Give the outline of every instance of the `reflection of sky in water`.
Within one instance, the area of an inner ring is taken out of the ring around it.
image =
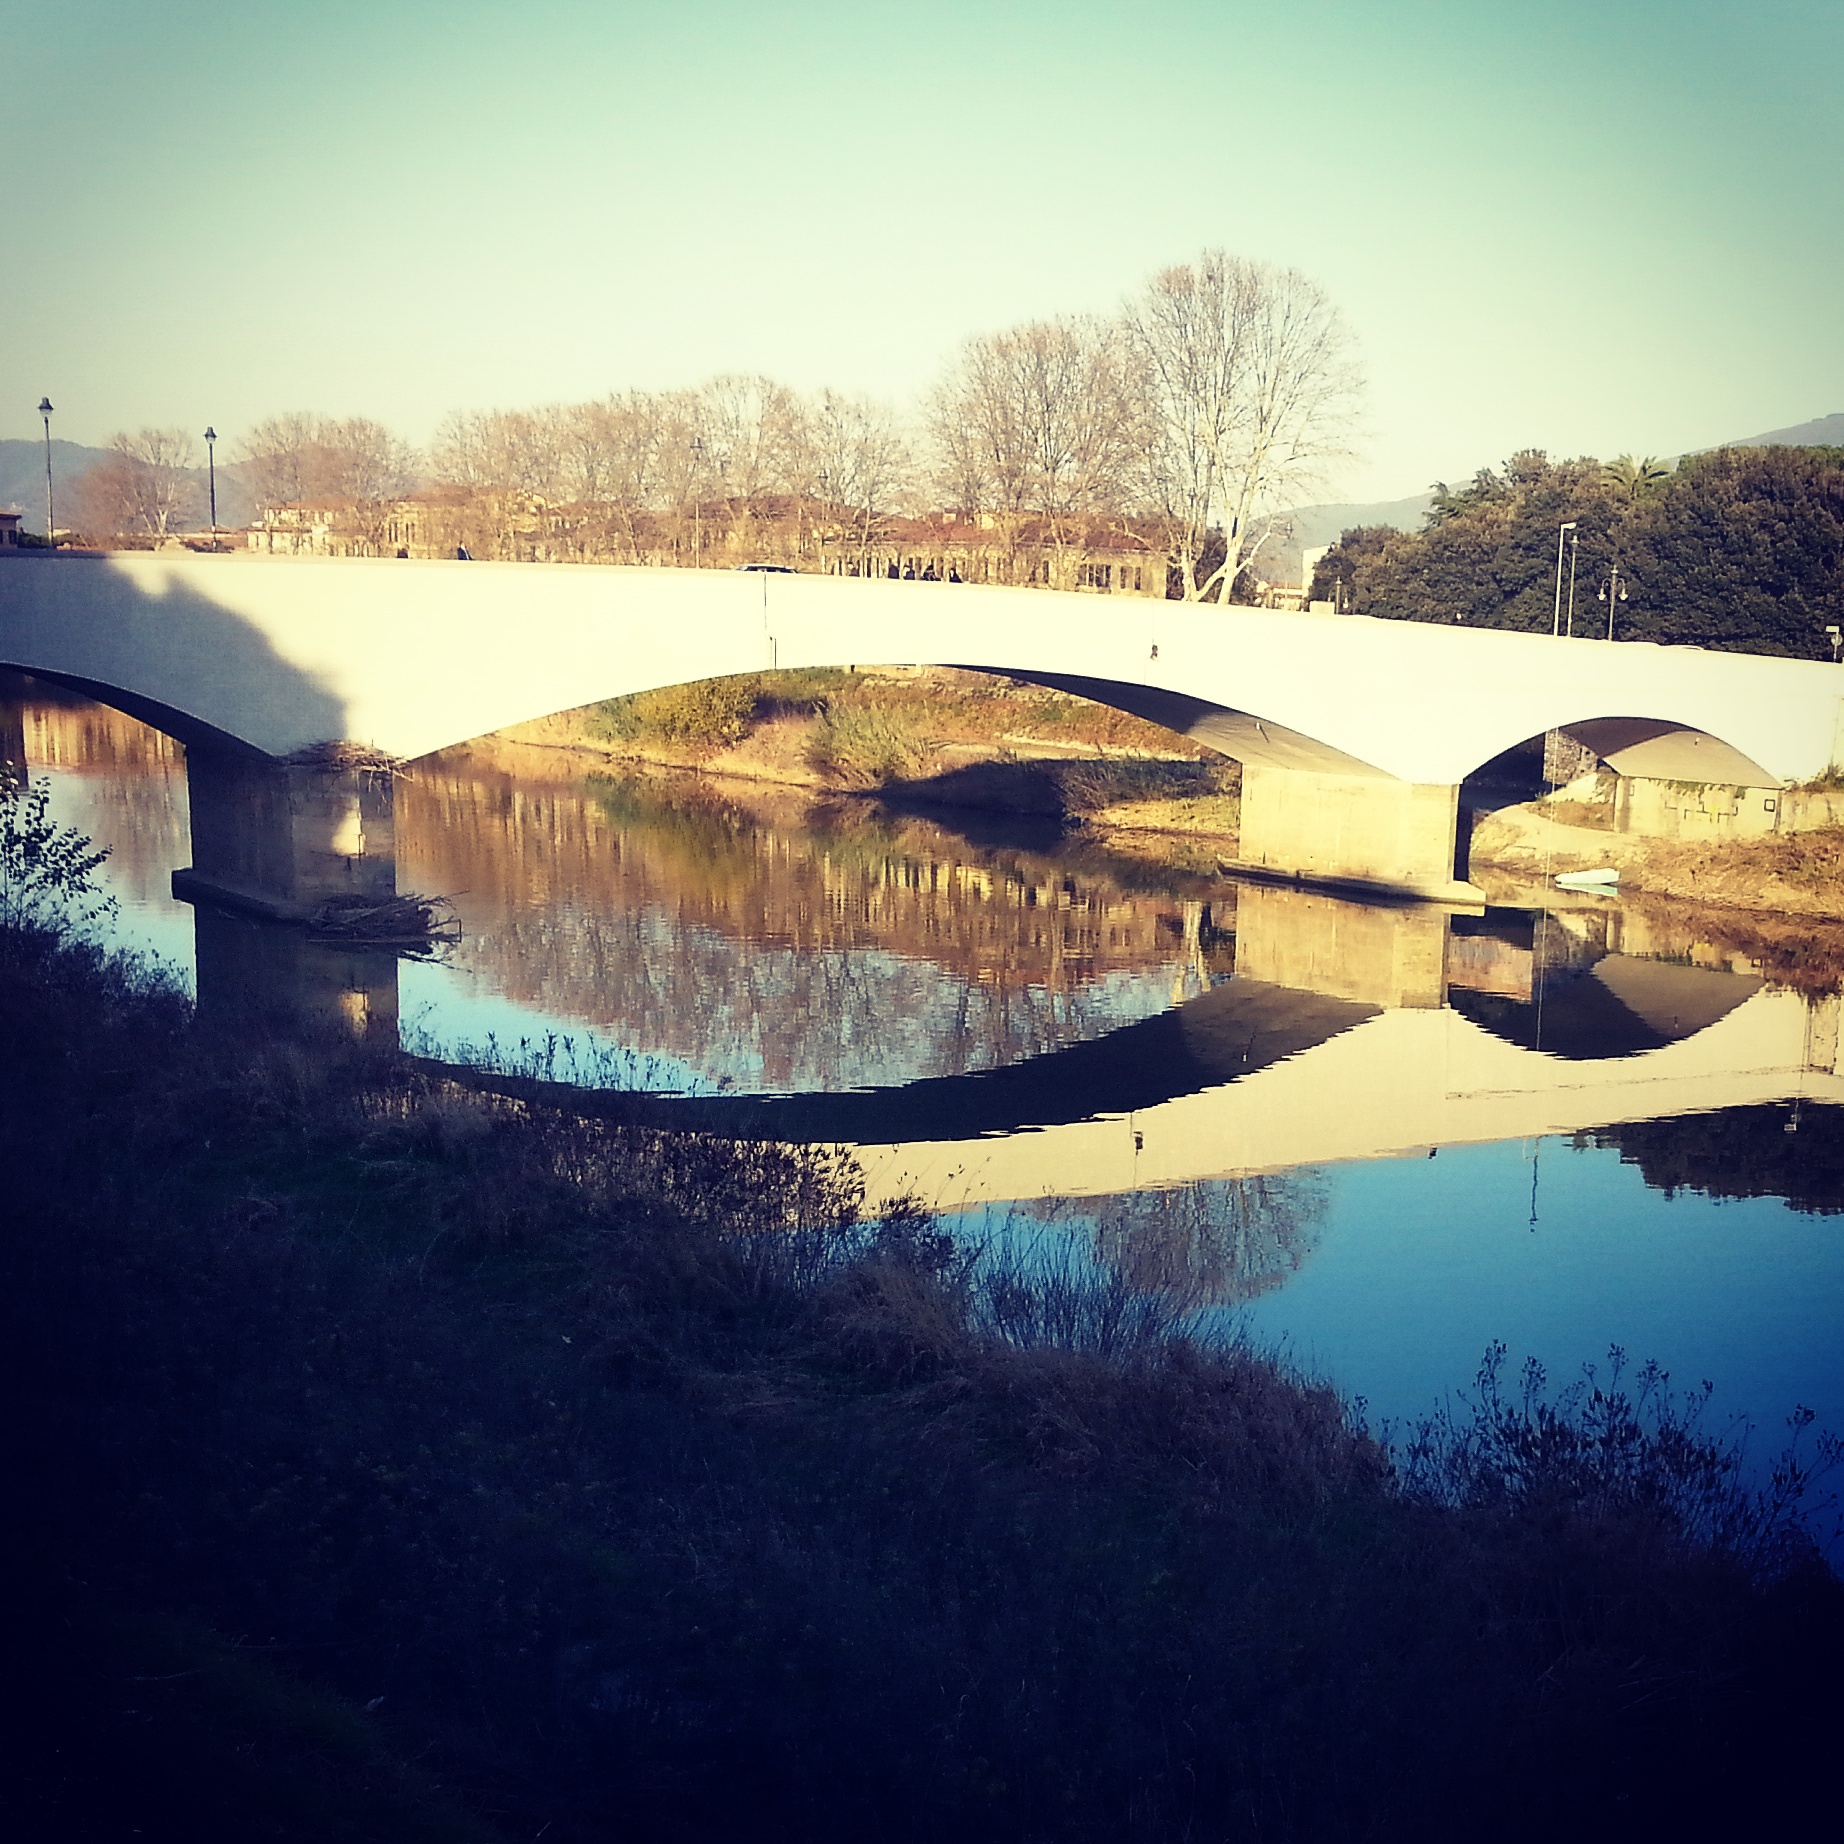
[[[1283,1347],[1301,1366],[1368,1400],[1372,1417],[1407,1422],[1474,1372],[1488,1343],[1503,1340],[1513,1368],[1534,1355],[1562,1382],[1619,1344],[1635,1364],[1655,1358],[1682,1387],[1715,1381],[1717,1421],[1742,1412],[1758,1423],[1757,1456],[1778,1448],[1784,1417],[1802,1403],[1834,1430],[1844,1424],[1844,1216],[1804,1214],[1778,1198],[1719,1199],[1685,1189],[1670,1197],[1614,1151],[1548,1140],[1443,1149],[1435,1159],[1379,1160],[1323,1169],[1328,1205],[1312,1259],[1283,1287],[1242,1308],[1241,1321],[1258,1344]],[[1836,1110],[1808,1110],[1801,1131],[1835,1135],[1844,1129]],[[1529,1221],[1535,1177],[1537,1222]]]
[[[1504,1342],[1510,1378],[1534,1355],[1557,1386],[1573,1382],[1586,1362],[1605,1368],[1609,1346],[1620,1345],[1633,1369],[1654,1358],[1680,1390],[1717,1384],[1705,1425],[1718,1434],[1738,1415],[1752,1420],[1751,1469],[1758,1478],[1786,1442],[1785,1418],[1800,1404],[1818,1412],[1820,1428],[1844,1430],[1844,1216],[1804,1213],[1778,1198],[1727,1199],[1655,1189],[1615,1150],[1549,1139],[1442,1149],[1435,1158],[1372,1160],[1286,1173],[1278,1184],[1311,1186],[1310,1235],[1293,1234],[1303,1214],[1275,1200],[1284,1228],[1252,1270],[1267,1269],[1279,1284],[1240,1289],[1248,1297],[1205,1314],[1213,1329],[1234,1329],[1365,1403],[1372,1427],[1388,1422],[1399,1435],[1454,1389],[1468,1387],[1489,1344]],[[1108,1218],[1072,1200],[1043,1221],[997,1205],[964,1212],[952,1220],[965,1238],[1069,1236],[1084,1256],[1108,1233]],[[1844,1113],[1807,1106],[1799,1132],[1844,1135]]]
[[[111,933],[120,944],[151,953],[180,975],[188,991],[194,982],[194,939],[191,908],[171,896],[170,874],[189,860],[183,774],[175,774],[169,787],[164,777],[120,776],[103,771],[80,773],[64,768],[48,769],[34,765],[31,780],[49,785],[49,815],[113,850],[98,880],[119,905]],[[137,823],[153,822],[153,838],[125,836],[128,807],[120,797],[125,788],[153,796],[134,804]]]

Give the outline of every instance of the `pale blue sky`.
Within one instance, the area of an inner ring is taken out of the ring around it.
[[[1532,443],[1560,452],[1672,451],[1844,409],[1844,8],[1834,0],[1601,0],[1453,0],[1000,4],[475,4],[471,2],[0,0],[0,154],[9,223],[0,247],[0,435],[36,434],[32,405],[49,390],[61,436],[98,443],[124,425],[213,422],[226,438],[267,412],[298,407],[374,414],[422,441],[449,408],[518,405],[747,369],[909,401],[966,336],[1033,316],[1110,308],[1156,268],[1212,244],[1302,267],[1346,309],[1371,379],[1367,457],[1329,485],[1356,498],[1403,495]]]

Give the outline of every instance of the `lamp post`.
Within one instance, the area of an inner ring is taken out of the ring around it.
[[[1555,600],[1552,631],[1553,637],[1560,637],[1562,632],[1562,598],[1564,534],[1577,529],[1577,521],[1571,520],[1559,524],[1556,575]]]
[[[1607,603],[1607,618],[1606,639],[1611,642],[1614,637],[1614,619],[1616,603],[1629,600],[1626,582],[1618,565],[1613,565],[1607,583],[1598,591],[1597,599]]]
[[[1824,631],[1831,647],[1833,664],[1837,664],[1844,653],[1844,630],[1837,625],[1827,625]]]
[[[46,523],[47,546],[55,548],[55,523],[53,505],[53,482],[50,426],[50,420],[54,407],[47,396],[42,396],[38,409],[44,424],[45,441],[46,493],[47,518]]]
[[[701,511],[699,478],[705,447],[701,437],[694,436],[689,446],[693,459],[692,486],[694,502],[694,568],[700,567],[701,547]]]
[[[208,424],[204,434],[208,449],[208,467],[210,518],[212,534],[212,548],[214,552],[218,549],[218,525],[215,492],[215,428]]]
[[[1575,532],[1570,539],[1570,552],[1566,633],[1568,637],[1572,637],[1573,629],[1573,607],[1575,595],[1579,533]]]

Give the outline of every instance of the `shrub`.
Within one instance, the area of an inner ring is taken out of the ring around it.
[[[713,745],[737,741],[746,735],[755,716],[761,693],[758,680],[751,674],[662,688],[606,701],[593,709],[591,731],[611,741]]]
[[[1065,807],[1072,814],[1092,814],[1114,805],[1148,801],[1164,801],[1201,798],[1225,791],[1226,779],[1216,765],[1206,762],[1124,758],[1071,763],[1062,773]],[[1236,785],[1236,777],[1232,771],[1226,785]]]
[[[912,774],[927,761],[933,746],[912,717],[873,707],[822,710],[806,746],[807,761],[819,772],[847,786],[876,787]]]
[[[49,816],[49,787],[44,781],[29,785],[9,767],[0,764],[0,924],[60,931],[97,922],[112,913],[116,904],[97,890],[93,875],[111,854],[74,829],[58,824]]]

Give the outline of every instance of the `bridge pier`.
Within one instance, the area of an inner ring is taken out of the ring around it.
[[[174,896],[271,921],[307,922],[328,899],[355,896],[383,900],[395,896],[394,785],[390,769],[333,749],[285,760],[194,747],[188,752],[187,769],[193,863],[173,876]]]
[[[1428,900],[1472,904],[1484,902],[1483,893],[1463,878],[1458,785],[1412,783],[1381,775],[1342,774],[1243,762],[1238,869],[1303,881],[1360,886]]]
[[[1432,905],[1381,905],[1342,898],[1328,892],[1254,884],[1243,886],[1236,897],[1236,976],[1393,1010],[1439,1010],[1446,999],[1450,913]]]
[[[28,778],[23,719],[24,705],[8,698],[0,700],[0,773],[9,776],[23,786]]]
[[[199,901],[194,914],[197,1015],[207,1027],[235,1033],[267,1032],[350,1035],[396,1045],[398,1021],[398,956],[393,948],[318,940],[303,927],[274,922]]]
[[[398,1015],[397,953],[393,947],[317,939],[308,926],[329,899],[352,897],[386,900],[395,895],[394,786],[391,771],[337,750],[286,760],[193,747],[186,756],[193,864],[172,874],[173,895],[194,905],[198,1008],[201,1021],[221,1029],[334,1031],[396,1042]]]

